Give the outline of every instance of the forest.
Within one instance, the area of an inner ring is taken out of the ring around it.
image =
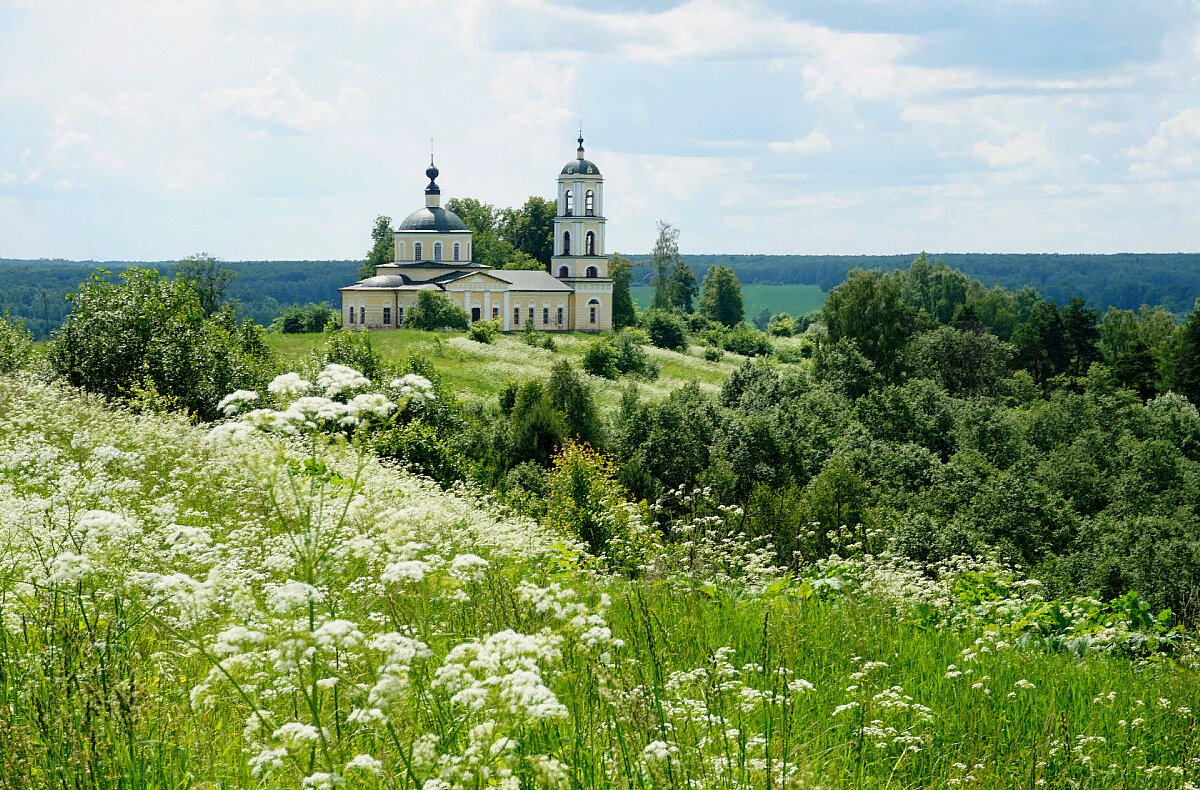
[[[1111,307],[1136,310],[1143,305],[1162,306],[1179,319],[1189,312],[1200,291],[1200,254],[1051,255],[1047,254],[970,254],[950,253],[931,256],[990,286],[997,284],[1014,291],[1028,285],[1047,298],[1063,304],[1073,295],[1102,310]],[[324,302],[337,308],[337,289],[357,279],[363,260],[335,261],[221,261],[221,265],[237,273],[227,288],[238,314],[266,326],[286,308]],[[70,307],[64,297],[100,268],[115,274],[128,266],[151,267],[167,272],[178,262],[116,262],[0,259],[0,309],[21,319],[38,340],[63,321]],[[683,255],[698,278],[713,264],[729,266],[743,285],[815,285],[827,292],[840,283],[853,268],[890,270],[906,268],[916,256],[744,255]],[[463,214],[480,225],[481,233],[493,235],[498,211],[477,201],[460,201],[476,209]],[[634,285],[650,283],[651,256],[632,256]]]

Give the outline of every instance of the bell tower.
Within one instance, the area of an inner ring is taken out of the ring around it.
[[[553,225],[553,252],[550,275],[567,282],[592,279],[608,280],[607,259],[605,252],[605,220],[603,212],[603,178],[597,166],[585,158],[581,128],[576,157],[562,168],[557,180],[557,210]]]

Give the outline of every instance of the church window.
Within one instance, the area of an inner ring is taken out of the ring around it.
[[[549,324],[549,307],[543,307],[542,314],[542,322],[544,326]]]
[[[497,320],[499,317],[499,306],[492,306],[492,316],[493,320]]]
[[[530,324],[534,323],[535,308],[531,306],[528,309],[528,320]]]
[[[440,262],[443,258],[443,248],[441,242],[435,242],[433,246],[433,258],[435,262]]]
[[[397,308],[397,324],[398,326],[403,324],[404,314],[404,306],[402,305]]]
[[[598,278],[598,271],[597,267],[593,266],[588,266],[586,272],[586,277],[591,278]]]
[[[565,191],[565,205],[564,216],[573,216],[574,208],[574,201],[573,190],[569,189]]]
[[[561,326],[563,323],[563,308],[558,306],[557,311],[557,324]]]
[[[515,326],[520,324],[520,307],[515,307],[513,311],[513,322]]]
[[[597,324],[597,310],[599,303],[597,300],[593,299],[588,302],[589,310],[589,324]]]
[[[452,257],[453,261],[460,261],[460,245],[458,242],[454,242],[452,249]]]
[[[589,230],[586,235],[586,242],[585,246],[587,255],[595,255],[595,233]]]
[[[361,306],[359,309],[360,313],[359,312],[360,324],[366,325],[365,314],[365,306]]]
[[[423,261],[423,244],[417,241],[414,245],[414,261]]]
[[[349,312],[349,324],[355,324],[356,322],[355,308],[351,305]]]
[[[588,190],[585,194],[585,216],[595,216],[595,196],[593,190]]]
[[[570,235],[569,231],[564,231],[562,238],[563,251],[562,255],[571,255],[570,242]]]
[[[566,266],[561,266],[559,270],[559,278],[565,278],[569,277],[569,268]]]
[[[391,308],[388,306],[383,306],[383,325],[390,325],[391,321]]]

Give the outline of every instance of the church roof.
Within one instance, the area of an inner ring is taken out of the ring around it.
[[[544,271],[538,270],[493,270],[487,272],[492,276],[510,283],[512,287],[511,290],[522,291],[551,291],[572,292],[572,288]]]
[[[592,175],[597,176],[601,175],[597,165],[586,159],[575,159],[567,163],[561,170],[561,175]]]
[[[468,231],[467,226],[455,213],[438,206],[421,208],[413,212],[401,222],[397,229],[399,231],[430,231],[444,233],[459,231]]]

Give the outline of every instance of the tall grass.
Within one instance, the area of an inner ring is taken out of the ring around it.
[[[577,544],[466,490],[448,492],[376,461],[353,444],[309,434],[288,440],[237,428],[208,432],[167,417],[132,414],[30,379],[2,378],[0,390],[0,782],[11,787],[364,787],[371,788],[662,787],[1195,787],[1198,763],[1196,664],[1188,646],[1168,657],[1015,645],[1004,629],[966,614],[942,586],[870,560],[829,565],[804,582],[788,581],[736,553],[736,540],[694,534],[692,550],[664,546],[633,579],[609,574]],[[941,606],[941,618],[924,617],[920,604]]]

